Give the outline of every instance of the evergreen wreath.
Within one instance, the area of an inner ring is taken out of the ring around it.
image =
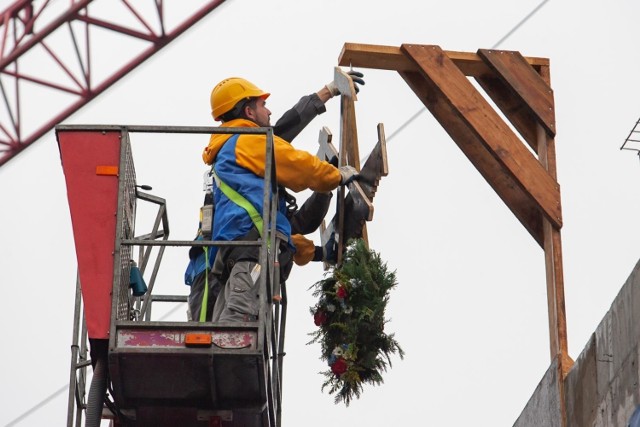
[[[320,298],[316,305],[310,308],[315,324],[320,329],[308,334],[314,338],[307,344],[320,343],[322,352],[321,359],[327,361],[330,369],[320,373],[326,377],[321,389],[329,388],[330,395],[336,393],[335,404],[343,401],[347,407],[353,398],[360,398],[365,383],[376,385],[383,383],[382,373],[391,367],[390,355],[397,353],[402,360],[404,352],[392,334],[385,334],[384,327],[388,321],[385,317],[385,310],[389,297],[388,292],[397,285],[395,272],[390,272],[378,253],[368,249],[363,239],[354,239],[349,242],[345,251],[343,263],[327,273],[328,277],[315,283],[313,295]]]

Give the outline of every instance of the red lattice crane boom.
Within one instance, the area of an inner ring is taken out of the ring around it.
[[[0,166],[5,164],[61,122],[93,99],[203,18],[226,0],[175,0],[172,5],[169,0],[72,0],[64,3],[47,0],[17,0],[0,14]]]

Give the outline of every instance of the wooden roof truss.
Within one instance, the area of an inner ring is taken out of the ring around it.
[[[550,85],[549,60],[545,58],[525,57],[515,51],[481,49],[474,53],[446,51],[435,45],[404,44],[399,47],[346,43],[339,57],[338,65],[397,71],[441,125],[544,251],[546,272],[551,360],[558,358],[562,379],[574,363],[568,355],[562,261],[561,238],[562,217],[559,185],[557,181],[555,147],[556,126],[553,90]],[[486,97],[487,95],[502,114],[495,110]],[[484,95],[469,79],[474,78]]]

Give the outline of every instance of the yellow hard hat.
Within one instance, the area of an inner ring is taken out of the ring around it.
[[[235,105],[240,101],[244,99],[259,97],[265,99],[271,94],[261,90],[257,86],[245,79],[236,77],[232,77],[223,80],[214,87],[211,93],[210,100],[213,118],[217,120],[226,113],[232,110]]]

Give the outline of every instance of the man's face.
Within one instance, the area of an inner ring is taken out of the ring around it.
[[[246,115],[249,119],[253,121],[257,124],[262,127],[267,127],[271,126],[270,122],[270,118],[271,112],[266,106],[266,100],[261,98],[260,98],[255,101],[248,104],[245,111]]]

